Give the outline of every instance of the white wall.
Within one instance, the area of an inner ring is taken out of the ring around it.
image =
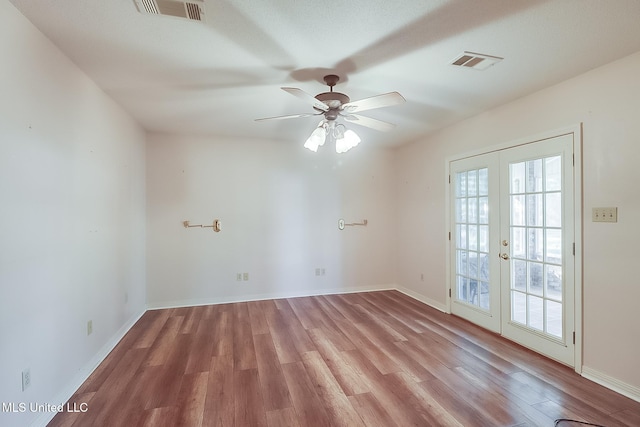
[[[583,123],[583,184],[584,224],[583,228],[584,278],[584,371],[640,398],[640,342],[637,331],[640,324],[637,314],[640,297],[640,278],[635,259],[640,238],[640,226],[633,222],[640,218],[640,87],[640,52],[628,57],[506,105],[457,124],[397,152],[398,192],[398,283],[442,306],[446,306],[445,272],[445,159],[454,155],[531,136],[559,128]],[[591,223],[591,208],[603,206],[618,206],[618,224]],[[419,278],[420,271],[429,272],[429,280],[422,282]]]
[[[220,138],[214,139],[165,135],[151,135],[147,145],[147,256],[148,302],[151,307],[208,303],[393,287],[395,278],[394,218],[395,210],[393,152],[386,150],[373,149],[364,142],[348,153],[337,155],[330,144],[313,153],[298,145],[267,140],[251,141]],[[211,224],[214,218],[221,219],[223,230],[216,234],[209,228],[183,228],[182,221],[189,220],[193,224]],[[367,227],[348,227],[342,232],[337,227],[338,218],[344,218],[347,223],[368,220]],[[238,272],[249,272],[249,281],[235,281]],[[316,277],[315,268],[325,268],[325,276]]]
[[[0,182],[0,402],[17,404],[24,402],[59,404],[64,402],[128,325],[144,311],[145,302],[144,232],[145,228],[144,197],[144,132],[8,2],[0,1]],[[28,409],[25,413],[0,413],[0,426],[22,426],[45,421],[54,414],[30,413]],[[31,371],[31,387],[24,392],[21,388],[21,371],[27,368]],[[93,320],[93,335],[87,336],[87,322]]]

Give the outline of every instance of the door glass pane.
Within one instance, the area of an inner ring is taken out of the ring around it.
[[[469,236],[468,243],[469,241],[468,247],[470,250],[475,251],[478,249],[478,226],[473,224],[469,224],[471,225],[468,225],[468,238]]]
[[[527,245],[528,249],[527,254],[527,259],[532,260],[539,261],[543,261],[543,246],[544,242],[543,237],[543,228],[527,228]]]
[[[526,228],[522,227],[511,227],[511,242],[512,258],[526,259],[526,251],[527,247],[526,242]]]
[[[526,298],[526,294],[519,292],[512,291],[511,308],[511,313],[512,321],[525,325],[527,324],[527,313]]]
[[[510,199],[511,199],[511,225],[525,225],[525,195],[512,195]]]
[[[542,159],[537,159],[535,160],[531,160],[526,162],[526,192],[530,193],[542,191],[543,174],[542,173]]]
[[[478,277],[478,262],[477,253],[474,251],[469,251],[468,268],[469,268],[468,273],[469,278],[473,279],[477,279]]]
[[[468,278],[461,276],[457,276],[457,291],[458,299],[459,299],[466,302],[468,301]]]
[[[478,267],[478,278],[483,281],[488,281],[489,279],[489,256],[490,255],[481,253],[480,255]]]
[[[526,225],[531,226],[543,226],[543,213],[544,209],[542,201],[542,194],[527,194],[526,199]]]
[[[563,250],[562,235],[562,199],[561,176],[562,156],[553,156],[514,163],[509,166],[510,195],[511,279],[511,321],[556,338],[562,338],[563,328],[563,287],[562,254]]]
[[[488,188],[488,170],[484,168],[455,173],[456,199],[455,203],[456,233],[455,239],[456,245],[456,296],[457,300],[485,310],[489,310],[489,272],[488,259],[489,245]]]
[[[462,222],[466,222],[466,205],[464,210],[461,205],[461,204],[464,199],[456,198],[456,210],[455,214],[456,216],[456,222],[458,223]]]
[[[481,281],[483,282],[479,282],[480,289],[479,298],[479,303],[481,308],[488,311],[490,306],[489,297],[489,283],[485,281]]]
[[[468,222],[471,223],[478,223],[478,198],[474,197],[470,197],[468,200]]]
[[[527,283],[527,275],[526,268],[527,270],[527,265],[526,261],[520,260],[513,260],[512,267],[512,275],[511,288],[516,289],[522,291],[526,291]]]
[[[543,299],[530,295],[528,297],[528,315],[529,319],[528,324],[531,328],[542,331],[544,330],[544,318]]]
[[[456,197],[466,197],[467,179],[466,172],[456,173]]]
[[[489,211],[488,198],[486,197],[480,197],[479,200],[478,210],[479,222],[481,224],[488,224],[488,218]]]
[[[479,251],[484,252],[488,252],[489,250],[489,226],[487,225],[480,225],[479,228]]]
[[[562,174],[562,169],[561,156],[553,156],[545,159],[545,191],[557,191],[561,190]]]
[[[545,225],[548,227],[562,227],[562,216],[561,197],[561,193],[557,192],[553,192],[551,193],[546,193],[545,198]]]
[[[525,163],[516,163],[510,165],[510,194],[517,194],[524,193],[525,189],[524,183],[525,183]]]
[[[474,171],[468,171],[467,176],[467,195],[470,196],[477,196],[478,172],[477,170],[472,170]]]
[[[528,263],[529,267],[529,286],[528,290],[530,294],[533,294],[541,296],[543,295],[543,264],[530,262]]]
[[[468,268],[467,255],[467,251],[463,250],[458,250],[457,253],[457,274],[464,276],[468,276]]]
[[[478,194],[480,196],[487,196],[488,194],[488,170],[487,168],[483,168],[478,171],[478,185],[479,189]]]
[[[562,339],[562,304],[554,301],[546,300],[546,319],[547,331],[548,333]]]
[[[549,299],[555,300],[562,303],[563,297],[562,274],[562,266],[546,265],[545,267],[546,271],[545,276],[545,296]]]
[[[458,249],[459,248],[466,249],[467,247],[467,225],[465,224],[458,224],[456,225],[457,235],[456,241]]]
[[[562,264],[562,254],[561,250],[562,244],[562,229],[545,229],[546,236],[545,253],[545,261],[556,264]]]

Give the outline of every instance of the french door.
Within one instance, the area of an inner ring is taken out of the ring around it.
[[[538,352],[569,365],[574,366],[574,214],[573,133],[450,162],[452,231],[451,248],[451,312]]]

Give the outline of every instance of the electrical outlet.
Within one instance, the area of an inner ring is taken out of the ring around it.
[[[320,276],[320,268],[316,268],[315,270],[315,274],[316,276]]]
[[[30,387],[31,381],[30,369],[28,368],[22,371],[22,391],[26,391],[25,390]]]
[[[242,281],[242,273],[237,273],[236,278],[237,281]]]
[[[617,222],[617,207],[602,207],[598,208],[592,208],[592,222]]]
[[[89,320],[87,323],[87,335],[93,334],[92,333],[93,329],[92,320]]]
[[[249,273],[245,272],[244,274],[243,272],[243,279],[244,281],[248,281],[249,279]]]
[[[321,268],[321,276],[325,276],[325,268]]]

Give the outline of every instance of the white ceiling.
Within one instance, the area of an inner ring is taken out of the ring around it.
[[[385,134],[351,124],[366,143],[390,147],[397,146],[455,122],[640,50],[640,0],[349,0],[206,0],[207,24],[171,17],[139,14],[133,0],[9,0],[82,69],[149,131],[278,139],[288,143],[302,143],[317,124],[317,117],[255,123],[254,118],[313,112],[307,104],[278,88],[285,86],[298,87],[313,95],[328,90],[323,81],[324,74],[335,73],[343,80],[334,88],[355,100],[391,91],[399,91],[407,100],[406,104],[368,111],[361,114],[398,124],[397,128]],[[506,58],[484,72],[448,65],[465,50]]]

